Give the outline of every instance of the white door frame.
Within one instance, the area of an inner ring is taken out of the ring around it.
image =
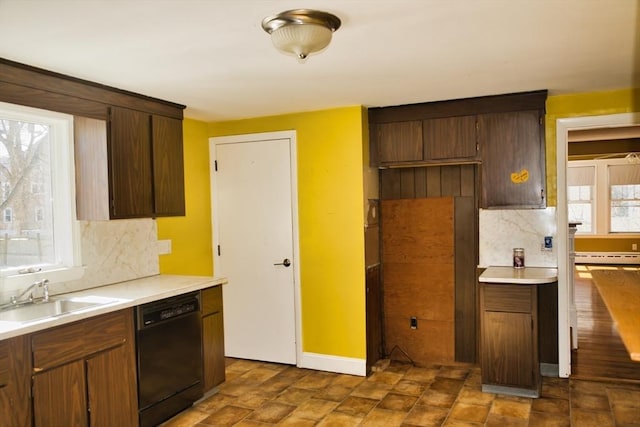
[[[271,140],[289,139],[290,149],[291,203],[293,261],[292,265],[294,280],[294,306],[296,349],[296,365],[299,366],[302,359],[301,309],[300,288],[300,264],[299,241],[297,162],[297,142],[295,130],[283,131],[216,137],[209,138],[210,172],[212,221],[213,239],[213,262],[214,272],[219,263],[219,257],[215,249],[218,245],[219,228],[218,219],[218,191],[213,164],[216,160],[216,154],[215,145],[222,144],[248,142],[255,142]],[[232,282],[224,286],[233,286]]]
[[[572,130],[579,130],[610,127],[621,127],[640,124],[640,113],[625,113],[619,114],[556,119],[557,183],[557,211],[558,259],[558,325],[559,377],[569,377],[571,373],[570,311],[569,288],[569,273],[568,268],[569,264],[568,241],[568,213],[566,187],[566,183],[568,152],[568,132]]]

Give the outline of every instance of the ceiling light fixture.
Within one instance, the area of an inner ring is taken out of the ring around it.
[[[265,18],[262,22],[262,28],[271,35],[272,41],[275,47],[282,52],[296,56],[299,60],[304,61],[311,54],[322,50],[331,42],[332,34],[341,26],[341,20],[334,15],[321,11],[306,9],[296,9],[283,12],[279,14]]]

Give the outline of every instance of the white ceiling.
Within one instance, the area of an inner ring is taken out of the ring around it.
[[[543,89],[553,94],[598,91],[640,86],[639,0],[212,0],[0,0],[0,57],[186,105],[185,117],[208,121],[247,118],[352,105],[385,106]],[[294,8],[314,8],[337,14],[343,22],[329,47],[303,64],[276,51],[260,24],[263,17]]]

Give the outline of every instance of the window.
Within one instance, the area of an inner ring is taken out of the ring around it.
[[[75,219],[73,165],[72,116],[8,104],[0,103],[0,205],[4,220],[0,225],[0,275],[5,276],[5,281],[26,271],[59,272],[72,269],[80,264],[77,225]],[[55,277],[47,275],[54,282]],[[65,277],[57,280],[69,280]]]
[[[568,188],[567,194],[568,202],[568,214],[569,222],[575,222],[580,223],[577,227],[577,232],[584,233],[591,233],[593,230],[594,206],[593,190],[595,175],[595,166],[576,166],[568,168],[568,178],[567,176]]]
[[[610,232],[640,232],[640,165],[636,164],[619,164],[617,165],[609,165],[608,171],[609,175],[610,195]]]
[[[624,233],[640,233],[640,164],[630,163],[628,159],[595,159],[597,160],[569,161],[567,175],[568,214],[570,222],[583,222],[577,228],[577,234],[608,235]]]
[[[4,211],[3,215],[4,221],[5,223],[9,223],[13,221],[13,213],[12,208],[5,208]]]

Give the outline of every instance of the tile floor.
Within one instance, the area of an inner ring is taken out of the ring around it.
[[[290,366],[251,361],[228,359],[226,372],[227,380],[215,393],[165,423],[162,427],[251,426],[432,426],[599,426],[640,426],[640,384],[552,378],[544,378],[541,398],[532,399],[482,393],[479,367],[439,366],[424,368],[393,362],[385,369],[365,378],[296,368]]]

